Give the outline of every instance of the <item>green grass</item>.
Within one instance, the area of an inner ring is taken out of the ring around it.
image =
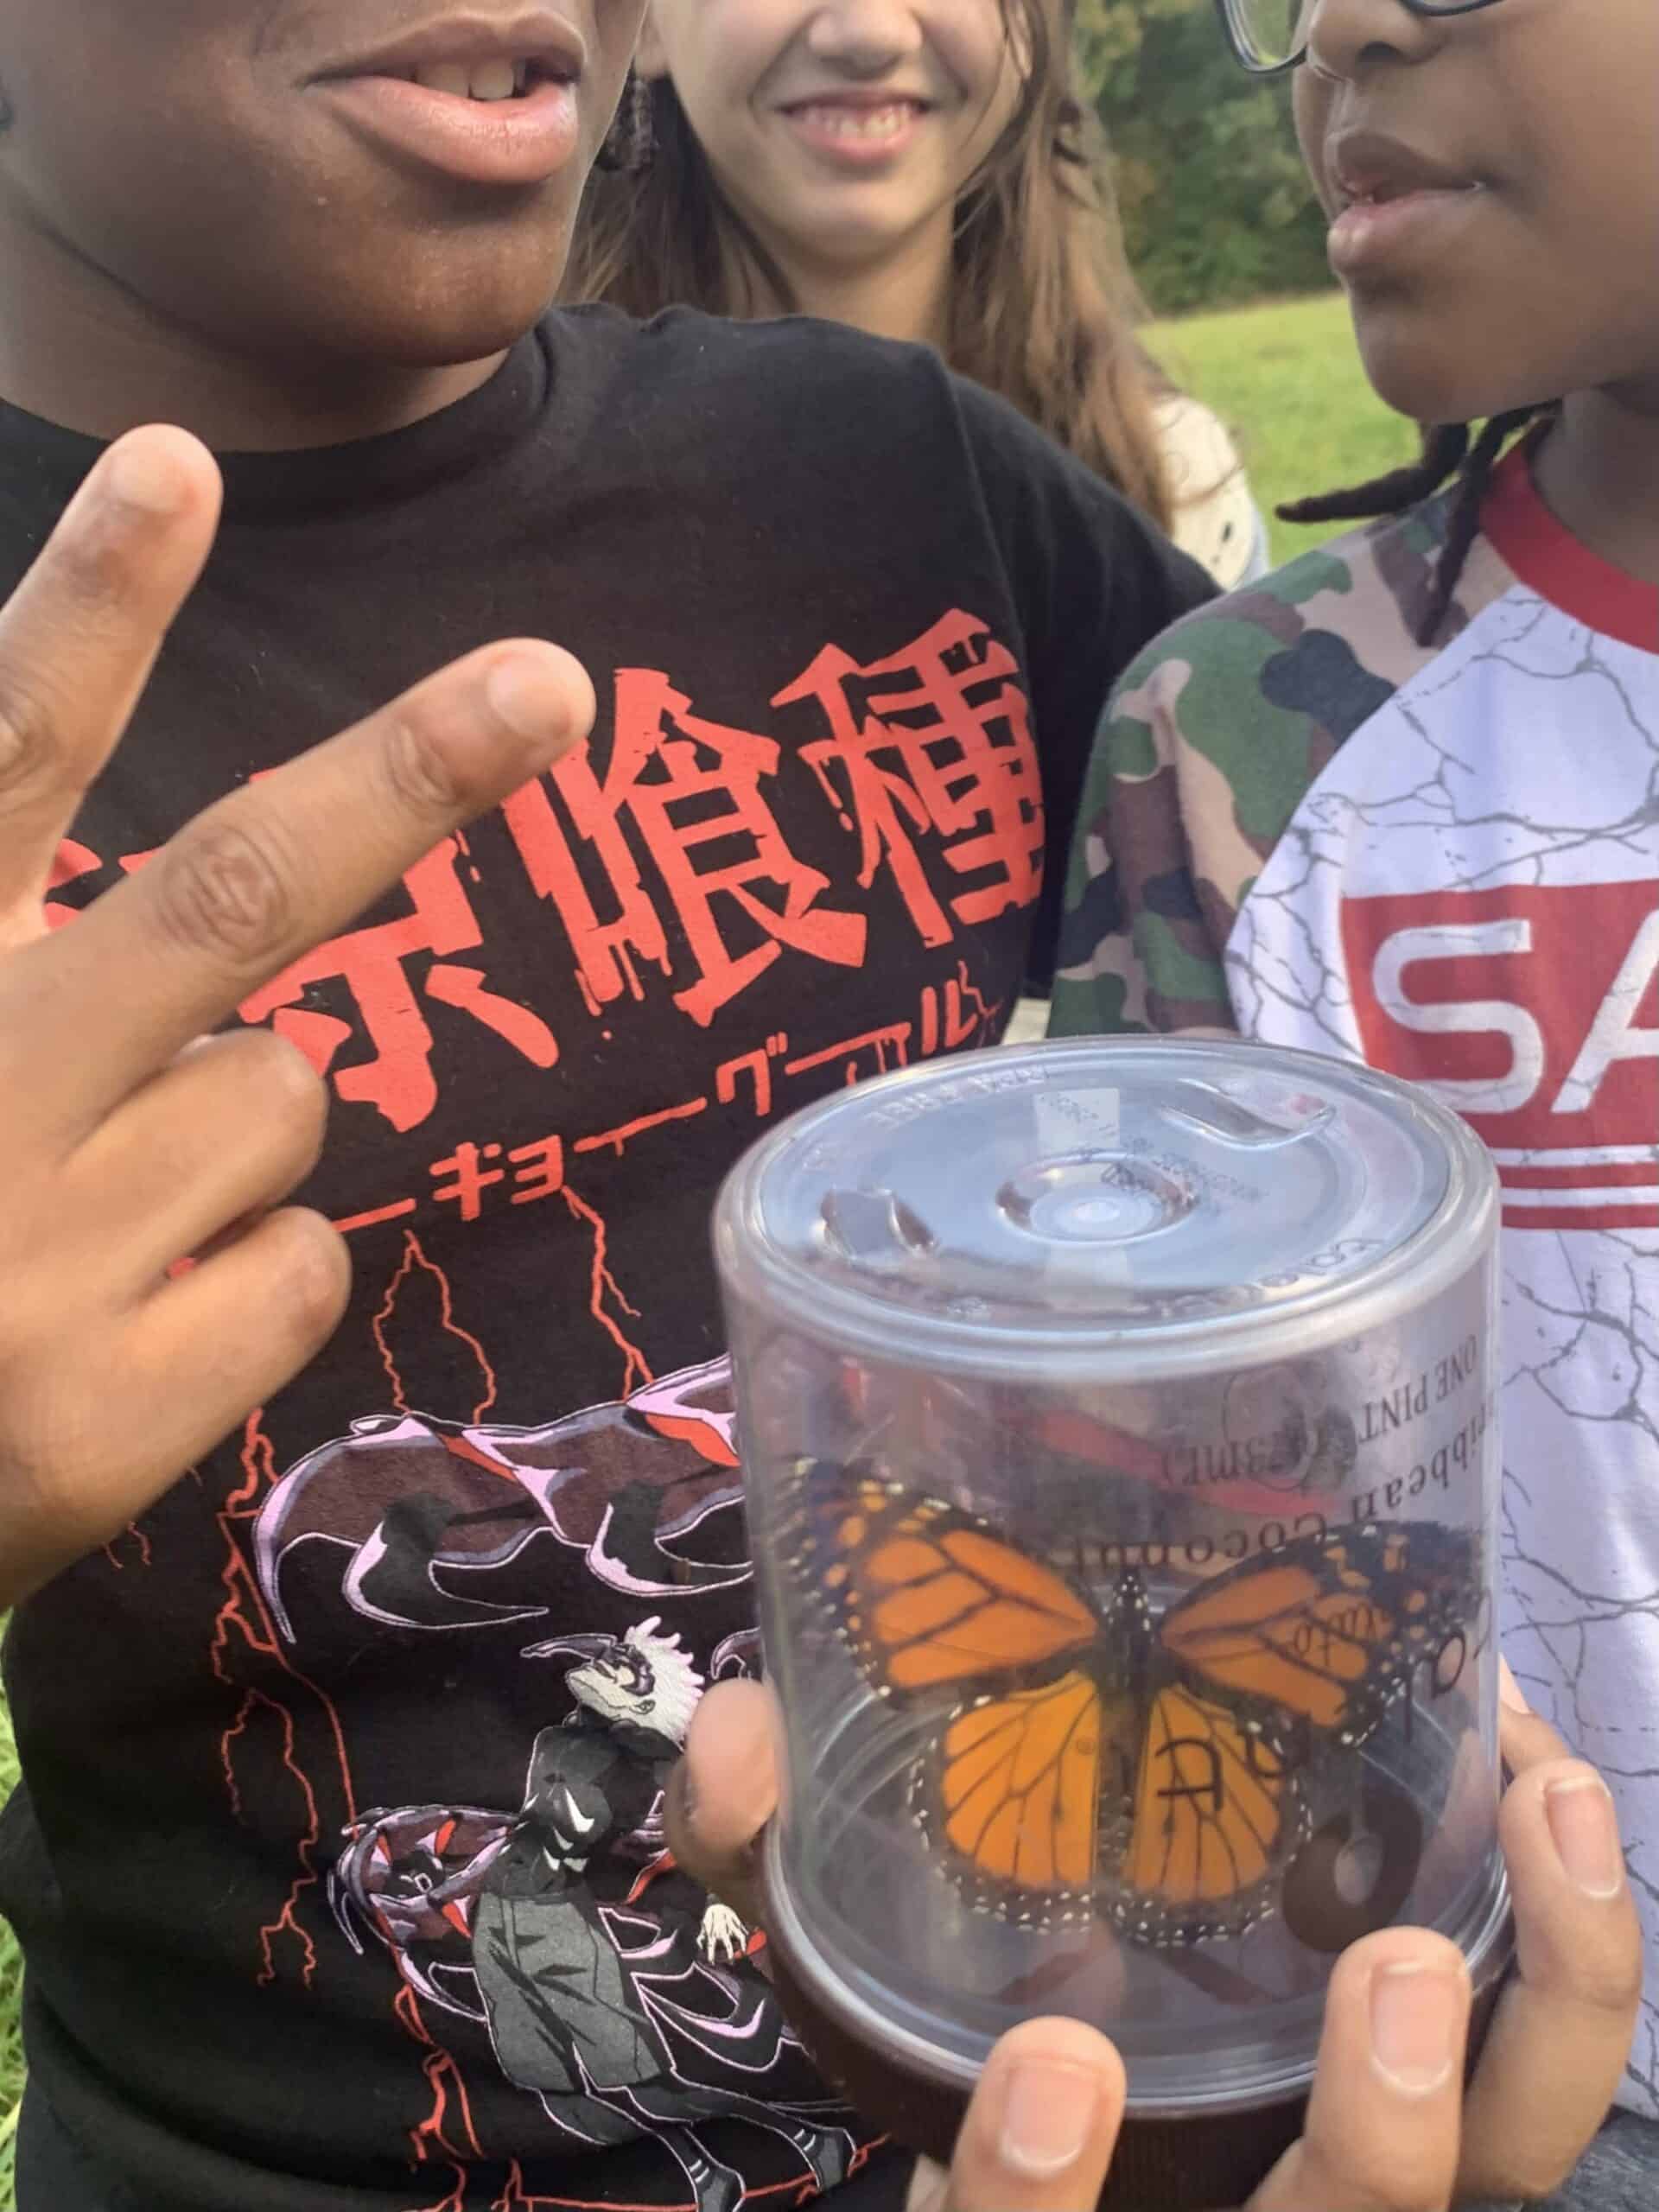
[[[1331,531],[1300,529],[1271,518],[1274,504],[1300,494],[1360,481],[1394,465],[1414,451],[1414,433],[1373,396],[1359,367],[1344,302],[1333,295],[1160,324],[1149,334],[1154,350],[1183,386],[1215,409],[1236,435],[1259,503],[1270,517],[1275,560],[1285,560]],[[0,2212],[12,2212],[15,2135],[23,2072],[18,2023],[21,1967],[15,1940],[0,1922]],[[16,1781],[16,1760],[9,1718],[0,1700],[0,1802]]]
[[[1362,482],[1411,458],[1417,448],[1414,429],[1376,398],[1360,366],[1344,301],[1335,294],[1160,323],[1148,334],[1154,353],[1182,387],[1212,408],[1234,430],[1259,504],[1269,518],[1275,564],[1348,525],[1312,528],[1281,523],[1272,512],[1283,500]]]

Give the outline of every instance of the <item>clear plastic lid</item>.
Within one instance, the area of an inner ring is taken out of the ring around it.
[[[1462,1122],[1419,1088],[1312,1054],[1237,1042],[1128,1039],[1065,1041],[939,1060],[849,1089],[794,1116],[751,1152],[727,1182],[715,1217],[718,1257],[731,1290],[857,1351],[1013,1378],[1074,1365],[1096,1377],[1236,1364],[1353,1336],[1430,1297],[1471,1263],[1495,1227],[1495,1179],[1485,1153]]]

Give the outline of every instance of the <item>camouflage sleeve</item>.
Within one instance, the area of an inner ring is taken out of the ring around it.
[[[1109,708],[1097,735],[1073,841],[1049,1027],[1051,1035],[1161,1031],[1230,1025],[1219,937],[1207,925],[1189,855],[1175,759],[1178,734],[1168,713],[1172,684],[1178,692],[1184,664],[1156,647],[1130,673]]]
[[[1224,951],[1243,899],[1351,719],[1323,713],[1332,639],[1306,618],[1348,595],[1352,569],[1344,559],[1314,552],[1274,576],[1188,617],[1156,642],[1128,671],[1109,707],[1096,738],[1071,850],[1050,1034],[1236,1030],[1224,967]],[[1364,698],[1353,697],[1351,679],[1337,686],[1344,703],[1370,709],[1377,689],[1343,651]]]

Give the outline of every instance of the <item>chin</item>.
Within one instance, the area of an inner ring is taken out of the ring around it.
[[[1416,423],[1428,425],[1474,423],[1554,397],[1522,360],[1504,361],[1488,333],[1474,327],[1461,331],[1454,317],[1414,315],[1389,308],[1354,305],[1354,319],[1360,353],[1369,380],[1388,406]]]
[[[540,321],[553,303],[556,284],[550,284],[534,295],[487,307],[480,303],[468,309],[413,320],[405,315],[390,315],[371,333],[365,333],[360,354],[415,369],[452,367],[484,359],[509,349]]]
[[[510,347],[540,320],[552,302],[563,271],[565,240],[561,236],[557,251],[514,260],[497,251],[431,271],[400,257],[389,264],[402,281],[392,289],[383,283],[332,289],[314,335],[321,348],[338,357],[412,368],[442,368],[480,360]]]

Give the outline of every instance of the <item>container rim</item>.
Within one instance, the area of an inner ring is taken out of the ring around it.
[[[1100,1383],[1251,1367],[1359,1338],[1409,1304],[1427,1304],[1477,1264],[1495,1240],[1498,1206],[1497,1175],[1486,1149],[1465,1122],[1421,1085],[1319,1053],[1241,1040],[1178,1037],[1057,1039],[1014,1051],[1000,1046],[928,1061],[858,1084],[859,1096],[894,1095],[954,1072],[989,1065],[1010,1071],[1033,1058],[1160,1058],[1169,1052],[1236,1061],[1240,1051],[1268,1053],[1284,1070],[1380,1097],[1433,1131],[1446,1154],[1447,1185],[1434,1211],[1357,1283],[1351,1276],[1318,1284],[1268,1307],[1146,1324],[1058,1325],[1041,1317],[1016,1328],[880,1304],[782,1251],[767,1233],[760,1200],[766,1181],[788,1151],[811,1141],[820,1126],[844,1106],[842,1090],[799,1109],[753,1146],[724,1178],[713,1210],[712,1233],[717,1268],[727,1298],[753,1304],[760,1292],[773,1319],[882,1363],[1009,1381],[1032,1377]]]

